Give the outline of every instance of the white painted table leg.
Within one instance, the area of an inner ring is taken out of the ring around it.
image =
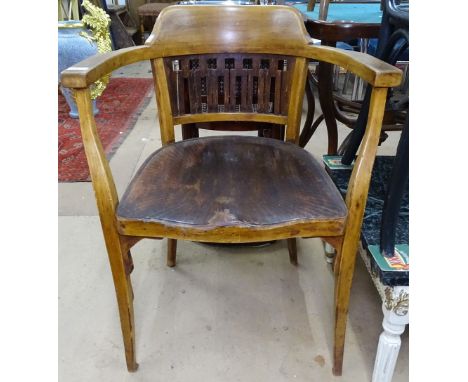
[[[336,253],[335,248],[329,244],[325,242],[325,251],[326,259],[327,263],[332,264]]]
[[[380,335],[373,373],[372,382],[391,382],[401,344],[400,335],[404,332],[405,328],[409,321],[409,300],[408,287],[395,287],[385,289],[386,298],[382,306],[384,317],[382,325],[384,330]]]

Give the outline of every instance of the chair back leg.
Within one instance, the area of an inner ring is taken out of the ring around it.
[[[296,238],[290,238],[292,239],[287,239],[289,255],[290,259],[290,263],[293,265],[298,265],[297,254],[297,245]]]
[[[167,266],[170,267],[174,267],[176,264],[176,258],[177,244],[177,240],[173,239],[168,239],[167,248]]]
[[[116,294],[124,345],[127,368],[129,372],[133,372],[137,370],[138,366],[135,353],[135,331],[133,301],[134,297],[130,274],[133,268],[130,251],[125,251],[125,245],[124,241],[116,231],[114,232],[105,231],[104,233]],[[114,244],[109,245],[110,241]]]

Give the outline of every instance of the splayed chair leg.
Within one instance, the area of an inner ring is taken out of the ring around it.
[[[167,256],[167,266],[170,267],[174,267],[176,264],[176,258],[177,244],[177,240],[173,239],[168,239]]]
[[[333,374],[336,376],[342,376],[342,370],[345,339],[348,311],[350,295],[356,259],[356,249],[353,245],[351,249],[352,250],[341,253],[336,259],[340,262],[335,265],[335,316],[334,339],[334,347]]]
[[[135,346],[135,332],[134,319],[133,298],[134,298],[130,275],[132,269],[130,251],[124,251],[119,237],[110,233],[105,232],[106,243],[114,284],[117,300],[121,327],[124,345],[127,368],[129,372],[137,371],[138,365],[136,361]],[[114,241],[113,238],[119,238]]]
[[[297,254],[297,247],[296,238],[290,238],[292,239],[287,239],[289,255],[290,259],[290,263],[293,265],[298,265]]]

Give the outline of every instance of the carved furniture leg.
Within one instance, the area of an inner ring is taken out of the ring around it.
[[[173,239],[168,239],[167,250],[167,266],[170,267],[174,267],[176,264],[176,256],[177,244],[177,240]]]
[[[297,254],[297,245],[296,238],[290,238],[292,239],[287,239],[289,255],[290,259],[290,263],[293,265],[298,265]]]
[[[401,343],[400,335],[404,332],[405,328],[409,321],[409,296],[407,292],[408,287],[395,287],[386,289],[386,299],[382,305],[382,309],[384,314],[384,318],[382,324],[384,330],[380,335],[374,367],[372,382],[391,382],[397,359]]]

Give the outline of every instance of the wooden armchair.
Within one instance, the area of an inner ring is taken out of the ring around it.
[[[334,373],[341,376],[348,305],[362,218],[384,110],[387,88],[400,84],[401,72],[396,68],[364,54],[311,45],[300,14],[291,7],[223,6],[173,6],[162,11],[145,46],[124,49],[90,58],[62,72],[62,84],[74,89],[79,111],[82,134],[116,290],[128,371],[136,371],[133,295],[130,277],[133,266],[129,248],[143,238],[169,238],[168,266],[175,265],[176,240],[228,243],[251,242],[266,240],[288,239],[291,262],[296,263],[295,237],[320,237],[338,249],[335,264],[335,316]],[[324,169],[308,152],[297,146],[308,59],[321,60],[344,67],[356,73],[373,86],[366,132],[344,201]],[[118,68],[141,60],[150,60],[153,71],[163,147],[151,155],[137,172],[120,201],[97,132],[92,110],[89,87],[94,81]],[[174,125],[212,121],[286,124],[285,142],[271,138],[231,136],[199,138],[175,142]]]

